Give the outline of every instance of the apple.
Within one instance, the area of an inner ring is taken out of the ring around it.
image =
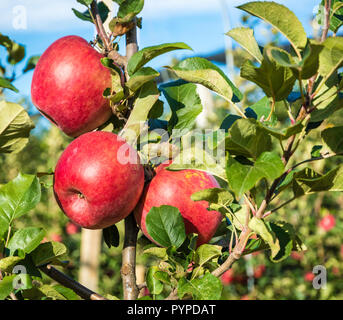
[[[258,279],[262,277],[265,272],[266,268],[266,266],[264,265],[258,265],[254,270],[254,278]]]
[[[56,233],[52,233],[51,236],[51,240],[57,242],[62,242],[62,237],[61,235]]]
[[[57,202],[64,213],[68,216],[71,221],[84,228],[93,229],[102,229],[110,226],[125,218],[132,212],[140,198],[144,185],[144,169],[140,163],[138,154],[125,140],[115,134],[110,132],[96,131],[84,134],[72,141],[62,154],[57,163],[54,175],[54,191]]]
[[[80,231],[80,227],[74,223],[72,222],[68,222],[65,228],[66,232],[68,235],[72,235],[76,234]]]
[[[97,51],[85,40],[78,36],[67,36],[59,39],[50,45],[40,58],[34,71],[31,87],[32,102],[42,114],[55,124],[65,133],[70,136],[75,137],[90,131],[98,127],[108,120],[111,115],[111,109],[108,100],[103,97],[103,92],[106,88],[111,87],[111,71],[102,65],[100,60],[104,56]]]
[[[196,202],[191,199],[191,195],[196,192],[204,189],[220,187],[218,183],[214,177],[208,173],[197,170],[190,170],[170,171],[165,168],[172,162],[168,161],[157,167],[156,174],[145,188],[142,196],[134,212],[137,223],[140,227],[144,235],[152,241],[159,245],[149,236],[146,226],[146,216],[152,207],[159,207],[163,205],[173,206],[179,209],[184,221],[186,234],[194,233],[198,233],[197,246],[208,242],[212,238],[222,219],[222,215],[218,212],[214,211],[208,211],[208,201],[198,201]]]
[[[335,218],[332,214],[328,214],[322,218],[319,223],[319,226],[322,230],[327,231],[331,230],[335,225],[336,223]]]
[[[221,277],[221,281],[223,285],[228,285],[232,283],[233,281],[234,283],[234,273],[233,269],[230,269],[228,270],[224,273],[223,274]]]
[[[314,280],[315,276],[312,272],[306,272],[304,276],[304,280],[307,282],[312,282]]]

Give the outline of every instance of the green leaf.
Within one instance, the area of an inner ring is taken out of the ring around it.
[[[87,10],[84,12],[83,13],[73,8],[72,9],[72,10],[75,15],[75,16],[84,21],[87,21],[93,23],[93,21],[90,15],[88,10]]]
[[[311,158],[316,158],[321,156],[321,153],[320,152],[323,146],[319,145],[316,145],[312,147],[311,154]],[[323,131],[322,133],[322,139],[323,137]]]
[[[267,97],[263,97],[262,99],[250,106],[245,110],[245,114],[250,118],[254,118],[259,121],[263,118],[264,120],[267,119],[271,111],[271,103],[269,98]],[[273,127],[277,122],[277,118],[275,114],[276,113],[273,113],[269,121],[264,121],[265,124],[269,124]],[[280,103],[284,103],[283,101]],[[277,105],[276,108],[278,107]]]
[[[86,6],[90,6],[93,1],[94,0],[78,0],[76,1]]]
[[[295,51],[299,53],[299,50],[305,48],[307,41],[307,36],[303,26],[294,13],[284,6],[275,2],[259,1],[251,2],[238,6],[238,8],[257,17],[262,19],[270,24],[285,36],[289,40],[293,47]]]
[[[146,83],[141,87],[137,93],[137,98],[135,101],[133,109],[125,126],[121,134],[125,139],[129,141],[133,141],[137,139],[141,131],[141,126],[147,119],[150,111],[158,99],[160,94],[155,81],[151,81]]]
[[[36,56],[31,56],[28,60],[24,69],[23,70],[24,74],[25,73],[29,71],[34,69],[40,57],[39,55],[34,55]]]
[[[17,275],[10,275],[12,276],[7,276],[0,280],[0,300],[4,300],[5,298],[9,296],[9,295],[13,290],[13,281],[16,276]]]
[[[51,242],[42,243],[30,254],[35,265],[35,266],[39,266],[47,263],[52,262],[66,253],[66,249],[65,245],[59,242],[55,242],[51,241]]]
[[[251,157],[255,159],[262,153],[271,149],[271,137],[265,129],[260,126],[258,122],[254,119],[237,119],[229,130],[226,139],[226,148],[230,153],[232,155],[241,155],[247,157]]]
[[[263,177],[269,180],[273,180],[281,176],[284,170],[284,166],[282,160],[276,153],[272,152],[263,152],[257,159],[255,163],[248,162],[245,160],[238,157],[234,158],[230,157],[228,162],[227,169],[227,176],[230,188],[234,191],[237,196],[240,197],[247,191],[253,188],[259,180],[260,181]]]
[[[24,59],[25,55],[25,47],[15,42],[12,42],[12,46],[6,50],[8,50],[8,59],[7,59],[10,64],[14,65],[18,63]]]
[[[53,300],[67,300],[67,298],[63,295],[60,292],[50,285],[44,285],[46,284],[39,286],[38,290],[42,292],[44,296],[45,296],[52,299]]]
[[[135,92],[136,91],[146,83],[152,80],[153,80],[160,75],[160,73],[153,69],[149,67],[143,67],[134,73],[130,78],[128,82],[126,82],[126,86],[131,90]]]
[[[23,258],[18,256],[11,256],[7,257],[0,259],[0,270],[4,272],[11,273],[13,269],[13,268],[19,261],[23,260]]]
[[[295,173],[293,177],[293,191],[295,197],[299,197],[303,195],[324,191],[331,191],[329,192],[339,191],[339,192],[343,191],[343,167],[336,167],[325,174],[321,175],[317,173],[313,170],[309,168],[306,168],[300,171]]]
[[[235,102],[239,101],[243,98],[242,94],[230,80],[221,69],[206,59],[204,58],[195,57],[183,60],[173,67],[166,67],[171,71],[175,73],[177,77],[189,82],[198,83],[203,85],[209,89],[215,92],[226,99]]]
[[[279,101],[287,98],[292,91],[296,79],[294,76],[292,70],[288,67],[281,66],[267,56],[267,49],[265,49],[263,59],[260,67],[255,67],[255,65],[249,60],[244,63],[241,68],[241,77],[242,77],[258,85],[264,92],[268,97],[272,97],[275,101]]]
[[[0,101],[0,115],[1,113],[0,122],[0,153],[6,153],[17,152],[21,151],[28,141],[29,136],[30,132],[34,127],[34,125],[24,108],[17,104],[4,101]]]
[[[181,300],[186,294],[191,294],[195,300],[219,300],[221,297],[222,288],[222,283],[218,278],[211,274],[207,273],[201,278],[196,278],[190,281],[185,278],[181,278],[178,283],[178,296]]]
[[[321,136],[323,140],[330,149],[335,153],[342,153],[343,151],[343,126],[337,126],[339,127],[334,127],[326,129],[321,132]]]
[[[163,54],[174,50],[185,49],[192,50],[188,45],[182,42],[176,43],[167,43],[159,45],[147,47],[140,50],[133,55],[128,62],[128,66],[127,69],[130,76],[131,76],[138,70],[151,60],[156,57]]]
[[[167,256],[166,248],[155,247],[151,247],[149,248],[144,250],[143,253],[144,254],[148,254],[156,257],[160,259],[164,259],[168,257]]]
[[[193,279],[199,276],[199,272],[207,263],[211,263],[215,258],[216,262],[217,262],[219,255],[220,257],[222,253],[221,249],[223,248],[221,246],[206,244],[202,244],[196,251],[194,257],[194,261],[197,265],[197,268],[193,271],[192,275],[192,279]]]
[[[13,85],[12,84],[10,81],[2,77],[0,77],[0,87],[9,89],[17,93],[20,91]]]
[[[188,83],[182,80],[171,82],[160,86],[160,88],[167,100],[171,109],[172,114],[168,124],[169,133],[174,129],[180,131],[173,132],[173,136],[183,135],[183,130],[186,129],[191,130],[194,126],[196,118],[201,112],[203,110],[200,98],[197,92],[197,86],[192,83]]]
[[[270,246],[271,252],[271,257],[274,258],[276,257],[280,250],[280,245],[279,240],[276,236],[270,225],[266,223],[263,219],[258,219],[260,218],[253,217],[249,222],[249,228],[257,234]]]
[[[343,22],[343,4],[342,0],[332,0],[331,2],[330,23],[329,29],[335,33],[337,33],[338,29],[342,26]],[[325,1],[323,0],[319,6],[316,18],[318,23],[323,26],[324,26],[325,22]]]
[[[66,298],[68,300],[81,300],[81,299],[72,289],[65,287],[61,285],[54,285],[53,288],[55,290],[60,294]]]
[[[157,243],[164,247],[176,246],[176,248],[180,247],[186,238],[185,228],[182,216],[177,208],[170,206],[163,205],[159,207],[153,207],[147,215],[146,220],[146,227],[149,234]]]
[[[221,212],[223,208],[229,205],[233,202],[234,198],[230,192],[225,189],[221,188],[211,188],[202,190],[196,192],[191,195],[191,199],[194,201],[208,201],[209,203],[209,209]]]
[[[33,209],[40,200],[41,194],[41,188],[38,180],[36,176],[32,175],[28,175],[19,173],[17,177],[5,185],[0,189],[0,234],[7,229],[14,219],[18,218],[32,209]]]
[[[103,230],[103,234],[104,240],[109,249],[110,248],[112,247],[110,246],[117,247],[119,246],[120,235],[119,234],[118,228],[115,226],[117,225],[113,225],[104,229]]]
[[[45,230],[41,228],[32,227],[28,227],[26,228],[20,229],[17,231],[15,233],[11,238],[8,244],[8,248],[10,251],[10,255],[12,255],[19,249],[23,251],[24,253],[28,254],[34,250],[41,242],[46,234]]]
[[[125,1],[120,1],[120,6],[117,15],[120,18],[125,19],[128,21],[132,19],[135,16],[140,13],[143,8],[144,4],[144,0],[123,0]]]
[[[153,276],[160,270],[155,266],[153,266],[148,269],[146,279],[147,286],[149,290],[150,293],[156,295],[156,294],[160,294],[163,290],[163,284],[155,277]]]
[[[252,29],[248,28],[241,27],[239,28],[234,28],[225,34],[229,36],[239,43],[245,50],[259,62],[261,63],[261,62],[263,58],[259,47],[254,36],[254,32]]]
[[[319,56],[319,71],[320,75],[328,77],[334,73],[343,63],[343,37],[328,37],[323,43],[324,47]]]

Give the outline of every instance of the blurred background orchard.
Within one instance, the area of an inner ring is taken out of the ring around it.
[[[294,253],[280,264],[271,263],[264,252],[249,255],[238,261],[222,278],[224,286],[223,299],[343,299],[343,197],[339,192],[309,196],[294,202],[275,213],[282,220],[292,223],[302,237],[308,249],[305,253]],[[19,171],[26,173],[52,172],[61,153],[71,140],[43,118],[32,105],[30,95],[32,68],[37,58],[52,42],[63,36],[73,34],[81,36],[90,41],[95,34],[92,25],[75,18],[71,8],[81,9],[75,0],[63,0],[52,2],[40,0],[9,0],[0,2],[0,9],[3,17],[0,21],[0,35],[6,35],[19,44],[14,55],[9,60],[6,48],[0,46],[0,75],[10,80],[20,93],[4,89],[0,94],[0,98],[19,103],[25,107],[35,124],[29,142],[21,152],[16,154],[0,154],[0,184],[5,184],[16,176]],[[239,77],[239,66],[250,57],[224,34],[233,27],[248,26],[254,29],[257,40],[263,45],[270,43],[287,46],[287,42],[274,30],[256,18],[242,14],[235,6],[247,2],[234,0],[146,0],[144,9],[141,14],[143,27],[138,36],[140,48],[161,43],[183,41],[193,48],[194,52],[170,53],[152,61],[152,66],[160,72],[160,83],[170,81],[169,75],[161,67],[194,55],[205,57],[219,66],[245,94],[242,104],[245,108],[258,100],[263,95],[255,86]],[[58,207],[53,195],[51,174],[43,177],[42,200],[36,208],[17,222],[18,228],[30,225],[42,227],[47,231],[47,240],[62,241],[68,248],[69,263],[65,272],[85,285],[102,294],[109,293],[114,296],[122,297],[120,272],[123,226],[121,221],[118,225],[122,240],[119,247],[109,249],[101,239],[101,232],[83,230],[71,223]],[[226,101],[199,86],[199,91],[204,108],[197,121],[197,127],[217,129],[230,110]],[[288,6],[299,18],[313,39],[319,35],[319,27],[315,19],[316,7],[320,0],[286,1],[277,2]],[[315,265],[324,265],[327,271],[327,285],[325,289],[315,290],[312,285],[313,275],[312,270]],[[142,245],[138,245],[137,274],[139,282],[143,282],[145,269],[153,258],[142,255]],[[315,170],[331,169],[337,159],[329,162],[316,161]],[[308,136],[313,144],[320,144],[320,137],[313,133]],[[305,144],[299,153],[311,154],[311,149],[307,150]],[[341,118],[336,114],[331,123],[336,123]],[[113,1],[104,1],[115,9]],[[168,109],[163,116],[168,119]],[[285,115],[278,114],[279,120]]]

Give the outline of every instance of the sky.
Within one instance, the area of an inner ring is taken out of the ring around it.
[[[209,54],[223,49],[227,38],[224,33],[231,28],[240,26],[240,19],[242,12],[235,7],[246,2],[241,0],[145,0],[145,6],[140,15],[143,19],[143,29],[139,31],[138,38],[140,48],[170,42],[184,42],[193,48],[193,52],[183,50],[166,54],[152,61],[149,65],[158,69],[162,66],[168,65],[173,57],[182,58],[189,56]],[[60,0],[56,1],[36,0],[0,0],[0,7],[1,16],[0,25],[0,32],[9,36],[14,40],[26,46],[27,57],[40,54],[53,42],[62,36],[71,35],[78,35],[90,41],[94,35],[93,25],[88,22],[82,21],[75,17],[71,9],[75,8],[83,12],[84,7],[75,0]],[[275,2],[286,5],[295,13],[303,24],[308,34],[312,33],[310,22],[313,15],[313,9],[321,0],[279,0]],[[21,94],[29,97],[32,74],[32,70],[13,83],[20,90]],[[257,39],[263,41],[265,34],[261,32],[256,34]],[[229,24],[223,22],[223,16],[229,17]],[[3,59],[4,52],[0,50],[0,59]],[[18,70],[22,69],[24,62],[18,66]]]

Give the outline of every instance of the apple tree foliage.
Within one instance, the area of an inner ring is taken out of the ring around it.
[[[186,161],[170,164],[169,170],[195,169],[209,172],[217,178],[222,188],[201,190],[192,195],[192,201],[208,201],[208,210],[215,210],[223,214],[223,221],[210,243],[196,247],[197,234],[186,234],[183,219],[178,209],[170,206],[153,207],[147,216],[146,226],[151,237],[162,246],[157,246],[141,236],[138,243],[144,246],[144,254],[151,256],[153,262],[146,272],[146,284],[150,294],[142,299],[169,298],[220,299],[223,285],[218,278],[243,256],[264,250],[275,263],[285,260],[294,251],[306,250],[306,246],[289,221],[278,220],[273,213],[293,201],[301,200],[303,196],[320,192],[343,192],[343,168],[338,159],[334,168],[320,173],[313,168],[313,163],[342,155],[342,125],[328,125],[328,119],[343,107],[342,89],[343,39],[337,34],[343,23],[343,1],[332,1],[330,9],[324,0],[319,6],[317,20],[324,30],[321,40],[310,39],[298,18],[285,6],[272,2],[250,2],[237,7],[247,14],[257,17],[279,32],[288,41],[286,48],[270,44],[263,47],[255,40],[253,29],[242,27],[229,30],[226,35],[238,43],[250,57],[241,65],[240,76],[260,88],[261,98],[250,105],[244,104],[244,88],[238,88],[220,68],[205,58],[195,57],[185,59],[171,66],[164,66],[174,80],[158,86],[157,79],[161,74],[149,66],[149,62],[156,57],[170,51],[192,49],[185,43],[166,43],[142,48],[131,57],[125,66],[126,82],[121,80],[121,71],[111,58],[106,57],[100,62],[112,72],[112,87],[105,90],[103,94],[111,103],[113,117],[99,129],[119,133],[138,149],[142,159],[152,168],[170,156],[171,149]],[[0,246],[3,257],[0,261],[2,280],[0,284],[0,298],[4,299],[13,293],[21,298],[76,299],[75,292],[60,285],[48,286],[41,282],[40,267],[48,263],[63,266],[67,247],[58,242],[42,242],[46,233],[42,228],[28,227],[13,231],[12,222],[32,210],[40,200],[41,190],[40,178],[34,175],[21,174],[0,189]],[[2,100],[0,104],[0,153],[19,152],[27,142],[33,124],[27,113],[20,105]],[[214,130],[214,139],[205,130],[195,133],[202,142],[202,147],[185,141],[193,131],[196,119],[204,107],[197,91],[197,84],[203,85],[228,103],[229,109],[219,128]],[[142,18],[137,17],[144,5],[144,0],[114,0],[120,7],[109,25],[113,35],[114,48],[119,49],[119,37],[136,26],[142,27]],[[1,35],[0,44],[8,51],[8,63],[14,65],[25,57],[24,47]],[[84,13],[73,9],[76,17],[94,24],[91,7],[95,4],[90,0],[76,0],[85,6]],[[302,146],[309,142],[308,137],[314,130],[321,135],[322,145],[311,145],[312,153],[297,154]],[[104,240],[109,247],[119,245],[119,233],[114,226],[104,230]],[[5,74],[6,69],[2,67],[1,88],[18,92],[12,83],[15,78]],[[225,151],[224,161],[217,163],[206,150],[215,151],[223,146]],[[109,10],[103,2],[95,3],[103,22],[109,16]],[[33,69],[38,57],[31,57],[23,72]],[[293,195],[281,205],[278,200],[286,192]],[[94,41],[101,50],[104,46],[99,36]],[[25,272],[18,273],[16,266],[25,266]],[[172,145],[177,139],[182,144]],[[152,156],[151,149],[157,152]]]

